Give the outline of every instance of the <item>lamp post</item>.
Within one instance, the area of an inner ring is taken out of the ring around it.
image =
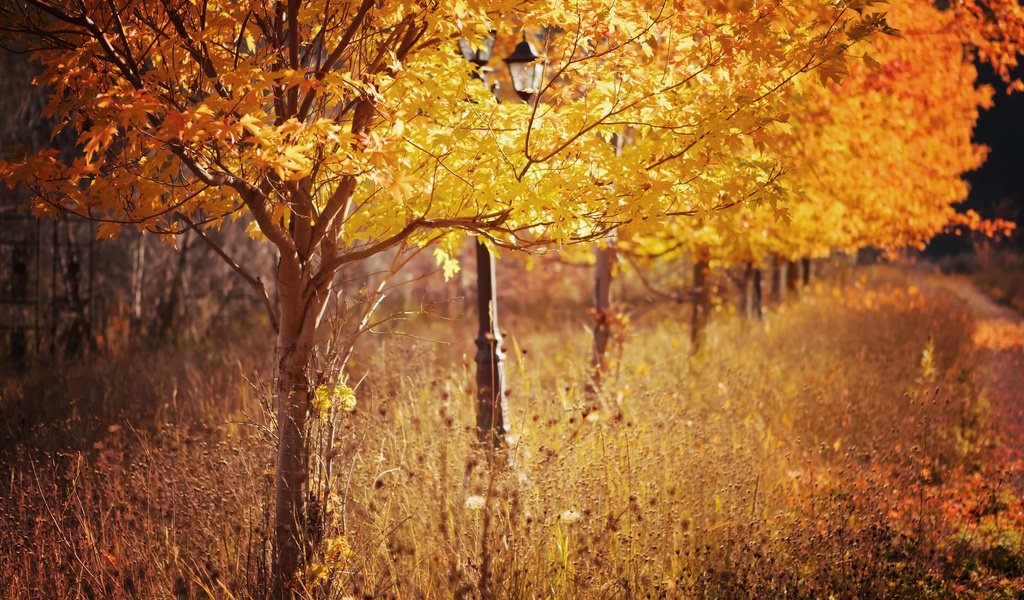
[[[477,295],[479,325],[476,340],[477,352],[475,358],[477,365],[476,381],[477,385],[476,420],[478,437],[481,443],[500,448],[509,429],[508,414],[504,372],[502,341],[498,323],[495,260],[489,249],[477,237],[476,244]],[[524,33],[523,38],[512,54],[504,59],[509,69],[513,87],[523,100],[529,101],[539,89],[543,75],[544,66],[532,45],[527,41]],[[477,67],[473,75],[488,85],[486,80],[487,64],[490,60],[496,33],[492,30],[477,46],[463,37],[458,43],[461,56]]]
[[[504,355],[498,321],[496,286],[495,260],[489,249],[477,238],[476,242],[477,298],[479,325],[476,341],[477,351],[475,358],[477,365],[476,379],[477,387],[477,433],[481,443],[499,447],[504,443],[504,439],[509,430],[507,401],[504,372]]]
[[[508,430],[507,413],[507,402],[505,390],[502,342],[497,319],[495,259],[486,246],[477,237],[476,242],[477,301],[479,324],[476,340],[477,351],[475,358],[477,364],[476,379],[477,388],[476,403],[476,422],[478,438],[481,443],[497,447],[501,445]],[[493,30],[477,47],[463,37],[458,43],[460,52],[465,59],[477,67],[472,75],[487,85],[485,66],[490,58],[495,38]]]

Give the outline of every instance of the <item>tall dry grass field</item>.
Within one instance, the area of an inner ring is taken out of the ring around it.
[[[1014,493],[985,398],[977,392],[971,318],[965,308],[939,290],[893,270],[850,276],[844,286],[822,283],[753,324],[718,311],[701,354],[689,356],[686,305],[648,305],[633,315],[600,410],[591,410],[583,391],[589,350],[582,293],[563,304],[510,300],[505,314],[513,435],[508,453],[487,453],[474,446],[472,315],[455,320],[422,317],[402,324],[405,335],[370,336],[362,342],[351,372],[366,376],[356,390],[357,408],[336,418],[319,477],[330,484],[314,504],[326,516],[327,529],[308,533],[313,558],[304,571],[304,593],[313,598],[632,598],[665,597],[738,598],[1013,597],[1020,592],[1024,565],[1020,501]],[[4,437],[0,507],[0,596],[14,598],[257,598],[267,590],[268,517],[273,471],[273,424],[265,408],[267,382],[253,373],[265,359],[242,332],[188,355],[136,355],[84,368],[7,380],[2,391]]]

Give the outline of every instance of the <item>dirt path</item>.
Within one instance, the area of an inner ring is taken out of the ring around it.
[[[969,308],[975,322],[973,340],[979,359],[974,382],[981,397],[990,403],[994,424],[1001,434],[1009,464],[1014,465],[1012,478],[1018,494],[1024,493],[1024,436],[1024,317],[1010,308],[999,305],[964,278],[945,278],[932,283],[961,299]]]

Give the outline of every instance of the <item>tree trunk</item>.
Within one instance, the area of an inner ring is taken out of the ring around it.
[[[78,245],[68,228],[68,239],[62,262],[65,293],[65,308],[68,325],[64,333],[64,351],[67,356],[78,356],[86,350],[89,340],[87,335],[88,325],[86,320],[85,307],[81,292],[81,272],[82,266],[80,253]]]
[[[744,301],[743,305],[745,317],[749,319],[762,318],[762,301],[761,270],[754,266],[753,261],[747,261],[744,274]]]
[[[770,301],[774,304],[781,303],[784,297],[784,262],[782,258],[774,254],[769,261],[771,261],[770,282]]]
[[[693,304],[691,324],[691,350],[694,354],[699,351],[703,343],[704,334],[711,308],[709,276],[710,272],[709,263],[709,249],[705,246],[701,246],[694,257],[693,272]]]
[[[50,297],[49,348],[51,357],[56,355],[58,344],[57,340],[59,321],[59,312],[58,289],[57,285],[58,279],[58,265],[60,250],[59,240],[58,221],[53,219],[51,247],[51,264]]]
[[[299,261],[293,257],[281,260],[278,273],[280,320],[275,356],[274,398],[276,403],[278,426],[278,461],[275,491],[275,558],[273,570],[275,596],[283,599],[292,597],[294,577],[299,570],[305,517],[304,504],[307,475],[306,421],[310,388],[308,368],[315,343],[315,311],[310,302],[303,299],[304,285]]]
[[[798,295],[800,286],[800,280],[799,263],[795,261],[787,260],[785,266],[786,292],[787,296],[795,299]]]
[[[751,302],[752,316],[760,320],[763,316],[763,302],[762,269],[754,267],[752,272],[751,283]]]
[[[169,287],[167,297],[159,303],[157,313],[156,338],[162,341],[166,341],[172,338],[175,326],[179,320],[179,315],[184,294],[185,276],[187,268],[187,253],[189,249],[188,238],[186,234],[178,258],[178,262]]]
[[[96,338],[94,334],[94,324],[97,323],[94,290],[95,264],[95,236],[89,236],[88,254],[89,270],[88,269],[86,311],[87,335],[90,347],[94,347]]]
[[[42,248],[42,227],[41,220],[36,219],[35,230],[35,308],[34,331],[34,351],[37,356],[40,352],[41,344],[40,338],[42,333],[41,329],[42,309],[42,268],[41,264]]]
[[[130,336],[137,339],[142,337],[143,315],[142,310],[146,260],[146,248],[144,235],[139,234],[132,262],[131,289],[132,287]]]
[[[607,353],[611,332],[612,319],[611,302],[611,289],[616,253],[616,235],[612,233],[599,243],[595,251],[595,279],[593,312],[594,316],[594,334],[591,363],[591,376],[585,387],[587,402],[593,407],[598,407],[601,402],[599,394],[609,367]],[[626,137],[616,132],[612,140],[615,156],[621,156]]]
[[[805,288],[809,286],[810,284],[812,273],[812,262],[810,258],[805,257],[801,259],[802,271],[802,283]]]
[[[28,259],[29,253],[26,245],[14,245],[11,256],[12,260],[11,269],[10,292],[9,301],[17,306],[19,313],[24,308],[28,300],[28,288],[29,278]],[[10,354],[13,362],[19,372],[23,369],[28,351],[27,333],[24,322],[18,322],[11,331],[10,344]]]
[[[588,394],[594,402],[602,385],[609,366],[607,352],[611,334],[612,313],[611,308],[612,297],[611,290],[616,252],[614,238],[610,238],[595,249],[595,278],[593,311],[594,315],[594,334],[591,363],[591,378],[587,388]]]

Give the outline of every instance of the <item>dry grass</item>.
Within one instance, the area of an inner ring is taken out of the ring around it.
[[[304,580],[311,597],[710,597],[885,597],[1014,596],[1024,573],[1020,505],[993,450],[997,447],[986,406],[974,389],[970,318],[961,306],[888,270],[835,289],[826,285],[771,314],[763,325],[743,323],[721,312],[699,357],[689,358],[683,306],[656,306],[636,315],[603,411],[584,410],[583,377],[588,350],[581,294],[565,305],[531,305],[528,312],[505,311],[515,439],[508,455],[489,455],[473,447],[471,320],[412,322],[405,329],[418,336],[459,341],[451,346],[386,335],[365,340],[353,373],[368,372],[356,411],[337,423],[333,483],[325,509],[330,516]],[[265,591],[266,523],[272,441],[255,425],[115,427],[91,448],[58,454],[42,450],[62,443],[27,445],[7,455],[0,492],[0,589],[5,597],[251,597]],[[237,375],[222,389],[250,398],[205,406],[206,417],[243,406],[255,415],[261,394]],[[95,385],[108,385],[109,371],[99,371]]]
[[[1006,261],[1001,264],[990,266],[973,274],[972,279],[978,286],[1000,303],[1010,307],[1020,312],[1024,312],[1024,261],[1018,258],[1016,262]]]

